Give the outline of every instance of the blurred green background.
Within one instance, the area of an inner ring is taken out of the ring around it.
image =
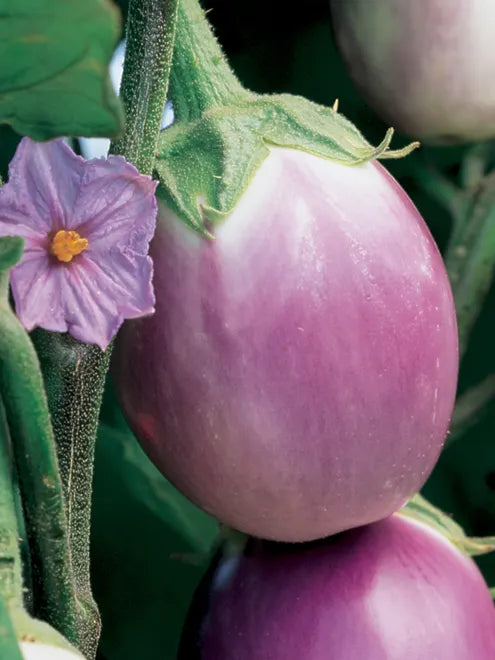
[[[174,660],[181,627],[192,593],[207,565],[217,534],[217,524],[179,495],[146,459],[122,418],[109,381],[105,399],[97,450],[94,491],[94,517],[92,547],[94,588],[104,624],[99,660]],[[339,110],[356,124],[373,144],[379,142],[387,128],[361,99],[347,75],[334,46],[327,0],[308,0],[299,7],[280,0],[210,0],[204,5],[236,72],[247,87],[260,92],[289,92],[303,95],[316,102],[330,105],[339,98]],[[495,534],[495,401],[490,402],[445,451],[422,494],[454,517],[472,535]],[[416,183],[416,167],[431,163],[454,181],[466,147],[423,148],[405,159],[386,164],[411,196],[430,227],[442,250],[450,231],[449,215]],[[491,288],[460,369],[459,394],[495,371],[494,331],[495,327],[495,288]],[[3,178],[19,138],[8,127],[0,126],[0,168]],[[479,562],[491,587],[495,585],[495,556],[487,555]],[[406,138],[396,136],[395,147],[407,142]]]

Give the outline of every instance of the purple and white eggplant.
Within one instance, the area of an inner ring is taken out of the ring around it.
[[[495,87],[493,83],[495,68],[495,51],[493,44],[495,17],[495,4],[485,0],[330,0],[335,38],[350,73],[365,98],[387,123],[414,137],[427,141],[448,142],[479,140],[493,137],[495,133]]]
[[[290,660],[447,660],[492,660],[495,656],[495,609],[488,589],[475,563],[460,553],[450,542],[428,526],[396,514],[386,520],[311,544],[288,545],[252,540],[241,557],[226,557],[216,567],[198,595],[182,643],[180,658],[184,660],[257,660],[267,658]]]
[[[209,226],[214,241],[191,230],[161,203],[153,247],[156,315],[127,324],[119,336],[113,369],[126,417],[150,458],[176,486],[193,501],[229,525],[256,536],[284,541],[307,541],[385,518],[422,487],[437,459],[445,437],[454,401],[457,371],[457,335],[453,301],[442,259],[422,218],[397,182],[375,161],[351,167],[296,150],[273,148],[232,213],[223,222]]]

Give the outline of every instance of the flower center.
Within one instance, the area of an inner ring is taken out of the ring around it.
[[[55,235],[52,241],[51,249],[51,253],[56,256],[58,260],[67,263],[71,261],[74,256],[79,254],[89,247],[89,241],[85,238],[81,238],[77,232],[73,231],[59,230]]]

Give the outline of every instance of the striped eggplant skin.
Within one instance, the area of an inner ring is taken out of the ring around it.
[[[256,540],[250,541],[241,557],[226,557],[217,564],[193,604],[193,614],[184,630],[179,660],[332,660],[473,660],[492,660],[495,656],[495,609],[488,589],[475,563],[463,555],[441,535],[421,523],[394,514],[388,519],[317,542],[291,545]]]
[[[154,263],[155,315],[126,324],[118,337],[112,370],[125,416],[147,454],[168,479],[190,499],[228,525],[255,536],[282,541],[308,541],[384,518],[400,508],[424,483],[436,461],[445,438],[455,397],[458,360],[456,322],[452,296],[442,258],[421,216],[396,181],[376,162],[351,167],[295,150],[273,148],[229,218],[211,227],[213,241],[189,229],[161,203],[151,253]]]
[[[484,0],[349,0],[330,0],[330,4],[335,40],[350,73],[362,95],[386,122],[410,136],[435,143],[452,143],[485,139],[495,137],[495,50],[492,45],[495,26],[495,3]]]

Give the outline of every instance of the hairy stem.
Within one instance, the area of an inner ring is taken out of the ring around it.
[[[92,485],[95,439],[106,371],[108,367],[109,351],[103,352],[97,347],[80,343],[68,335],[59,335],[37,330],[33,337],[40,360],[53,423],[61,478],[65,497],[68,535],[74,587],[80,609],[78,622],[80,642],[78,646],[88,658],[95,658],[101,627],[99,613],[91,591],[90,570],[90,534]]]
[[[14,453],[20,481],[32,562],[32,569],[37,589],[34,595],[37,611],[74,643],[78,643],[78,628],[77,621],[80,614],[73,583],[62,484],[60,479],[53,433],[37,357],[30,340],[9,306],[6,294],[8,283],[8,270],[2,270],[0,276],[0,383],[8,424],[14,439]]]
[[[222,50],[215,37],[198,0],[179,0],[179,6],[176,44],[170,83],[171,98],[173,102],[175,116],[178,121],[191,121],[199,118],[206,110],[234,103],[241,97],[248,96],[249,92],[242,87],[226,60]]]
[[[126,37],[126,53],[120,94],[124,107],[126,124],[123,134],[112,144],[111,152],[122,155],[131,162],[144,174],[151,174],[153,167],[163,111],[167,93],[174,48],[178,6],[178,0],[130,0]]]
[[[68,335],[53,334],[39,330],[33,336],[41,363],[57,445],[58,456],[67,506],[70,548],[77,596],[84,612],[84,647],[80,647],[89,659],[95,656],[100,629],[98,611],[91,592],[90,573],[90,532],[92,484],[95,443],[102,397],[112,346],[103,352],[97,347],[80,343]],[[143,173],[151,175],[166,96],[173,52],[178,0],[131,0],[127,26],[127,43],[121,92],[126,121],[124,133],[111,147],[111,152],[123,156]]]

